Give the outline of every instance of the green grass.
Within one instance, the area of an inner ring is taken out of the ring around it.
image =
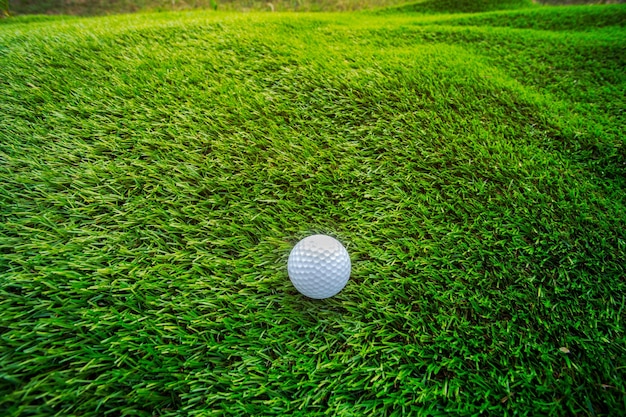
[[[624,6],[545,8],[455,16],[431,14],[229,14],[203,12],[84,18],[10,18],[0,25],[0,415],[119,416],[299,415],[316,416],[487,415],[620,416],[626,412],[625,264],[626,248],[625,47]],[[318,231],[338,237],[351,253],[353,268],[348,286],[331,300],[313,301],[300,296],[288,281],[285,264],[290,250],[299,239]],[[572,28],[573,16],[586,24]]]
[[[69,1],[65,0],[12,0],[11,9],[15,15],[32,14],[61,14],[84,15],[104,15],[124,13],[142,12],[185,11],[200,9],[228,11],[291,11],[304,12],[311,11],[315,12],[324,11],[352,11],[367,8],[379,8],[404,3],[403,0],[255,0],[118,0],[114,1],[92,0]]]
[[[423,0],[414,2],[395,8],[403,12],[434,13],[468,13],[485,12],[499,10],[529,8],[534,5],[532,0]]]
[[[315,12],[324,11],[329,12],[374,9],[396,6],[405,11],[416,11],[424,13],[442,13],[479,12],[535,6],[533,0],[420,0],[409,3],[405,0],[243,0],[116,0],[112,1],[94,0],[0,0],[0,11],[4,1],[14,15],[35,14],[102,15],[152,11],[176,11],[202,9],[226,11],[278,11]],[[578,3],[597,3],[604,0],[574,0]],[[553,0],[552,3],[560,4],[571,3],[571,0]],[[620,3],[625,0],[612,0]]]
[[[552,8],[537,8],[533,10],[511,11],[473,15],[463,18],[455,18],[449,23],[455,25],[486,26],[493,27],[508,27],[520,29],[530,29],[556,31],[572,31],[581,32],[603,28],[626,27],[626,11],[624,7],[612,5],[610,6],[581,6],[562,9],[556,7]]]

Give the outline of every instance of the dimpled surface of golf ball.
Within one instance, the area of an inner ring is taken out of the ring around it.
[[[334,296],[344,288],[350,276],[351,268],[351,262],[347,251],[339,241],[327,235],[313,235],[299,241],[290,253],[288,260],[288,274],[292,283],[299,292],[308,297],[315,299],[322,299]]]

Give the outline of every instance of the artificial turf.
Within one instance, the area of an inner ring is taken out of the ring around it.
[[[475,14],[419,14],[403,8],[382,13],[242,15],[203,12],[81,18],[11,18],[0,23],[0,415],[216,416],[220,415],[387,416],[416,415],[623,415],[626,411],[626,341],[624,331],[626,295],[626,97],[626,5],[535,9]],[[291,286],[285,269],[289,251],[298,240],[314,232],[335,235],[349,250],[353,267],[350,282],[338,296],[320,301],[306,299]]]

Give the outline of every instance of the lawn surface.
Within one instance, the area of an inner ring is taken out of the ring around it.
[[[417,6],[372,13],[313,15],[191,13],[127,15],[97,18],[23,17],[0,21],[0,415],[154,416],[289,415],[316,416],[489,415],[617,416],[626,414],[626,341],[624,327],[626,299],[626,72],[626,5],[594,7],[536,8],[477,14],[420,14]],[[289,251],[298,240],[313,233],[329,233],[347,246],[353,266],[350,282],[336,297],[318,302],[301,296],[290,284],[285,267]]]

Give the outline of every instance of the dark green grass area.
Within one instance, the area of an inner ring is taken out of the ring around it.
[[[390,10],[402,12],[402,13],[411,12],[431,14],[450,13],[469,13],[486,12],[500,10],[527,8],[534,6],[533,0],[423,0],[421,1],[413,2],[390,9]]]
[[[270,1],[262,0],[117,0],[113,1],[93,0],[11,0],[9,10],[13,15],[36,14],[55,14],[88,16],[143,12],[186,11],[200,9],[226,11],[242,11],[246,12],[255,11],[277,12],[292,11],[296,12],[347,11],[388,7],[402,3],[402,0],[274,0]]]
[[[397,12],[444,13],[470,13],[533,7],[537,3],[547,3],[528,0],[419,0],[408,3],[402,0],[274,0],[270,1],[260,0],[116,0],[112,1],[94,0],[0,0],[0,11],[8,11],[10,15],[40,14],[53,15],[77,15],[88,16],[143,12],[184,11],[201,9],[227,11],[261,11],[328,12],[365,10],[391,8]],[[623,4],[624,0],[553,0],[547,2],[553,4],[583,3],[590,4],[611,2]]]
[[[242,15],[207,13],[155,14],[0,25],[0,415],[218,416],[222,415],[391,416],[414,415],[561,415],[618,416],[626,413],[626,340],[624,333],[626,270],[625,30],[619,23],[574,30],[541,30],[503,27],[522,11],[457,17],[401,15]],[[345,244],[354,263],[350,282],[338,296],[322,301],[307,300],[292,287],[285,272],[288,253],[298,240],[312,233],[330,233]],[[533,20],[562,21],[586,8],[531,9]],[[608,21],[624,7],[592,9]]]
[[[488,13],[461,18],[456,18],[451,24],[457,24],[479,26],[507,27],[523,29],[550,30],[562,31],[566,30],[579,32],[608,27],[617,27],[624,28],[626,24],[626,7],[619,5],[608,5],[604,6],[581,6],[562,9],[558,8],[537,8],[533,10],[524,10],[517,12],[509,11],[502,13]]]

